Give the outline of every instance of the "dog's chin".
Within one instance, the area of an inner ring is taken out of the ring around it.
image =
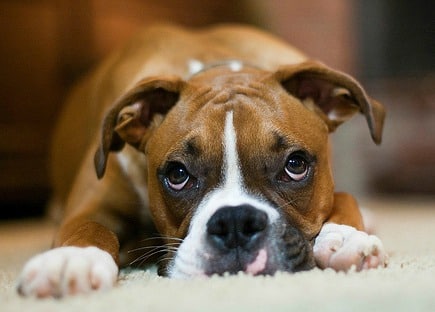
[[[280,230],[275,229],[261,245],[252,250],[239,248],[223,251],[218,251],[212,248],[205,248],[206,251],[197,252],[193,258],[191,253],[189,258],[179,253],[169,264],[160,267],[159,273],[172,278],[184,278],[207,277],[214,275],[230,275],[242,273],[255,276],[258,275],[274,275],[277,271],[290,272],[296,272],[309,270],[315,267],[312,244],[304,238],[302,234],[295,228],[288,226],[282,227],[281,225]]]
[[[205,275],[208,276],[216,275],[237,274],[241,272],[253,275],[260,275],[273,274],[274,272],[270,270],[269,259],[269,252],[266,248],[262,248],[255,253],[254,253],[239,249],[233,250],[224,255],[220,254],[216,256],[214,261],[210,261],[205,264]]]

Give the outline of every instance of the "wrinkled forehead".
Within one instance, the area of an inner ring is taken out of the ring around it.
[[[228,113],[232,114],[231,122],[233,125],[238,145],[251,145],[255,149],[264,141],[284,140],[291,143],[319,141],[318,135],[327,136],[328,132],[324,123],[318,116],[308,109],[297,99],[289,95],[278,82],[274,81],[270,73],[255,68],[245,67],[235,70],[225,66],[218,66],[203,71],[197,74],[189,81],[188,86],[181,96],[180,102],[171,112],[168,117],[171,127],[176,129],[169,131],[173,142],[178,144],[182,144],[184,149],[198,148],[202,152],[223,153],[224,131]]]
[[[253,169],[259,167],[258,161],[263,158],[267,158],[271,153],[278,153],[299,149],[303,149],[315,154],[324,147],[318,142],[326,142],[327,131],[320,132],[315,129],[317,125],[311,125],[307,128],[307,117],[298,117],[291,113],[276,109],[260,110],[252,99],[239,100],[228,99],[219,104],[211,104],[193,117],[191,119],[184,130],[182,124],[177,124],[180,128],[165,133],[168,140],[162,140],[162,144],[158,145],[157,150],[164,152],[163,144],[167,144],[165,155],[162,159],[192,163],[204,173],[209,173],[221,178],[229,174],[236,169],[241,170],[248,168]],[[234,164],[229,170],[229,164]],[[326,138],[319,139],[320,135]]]
[[[328,132],[324,123],[318,116],[310,111],[297,99],[289,95],[281,85],[273,79],[273,74],[253,67],[246,67],[216,66],[199,72],[192,76],[181,95],[179,103],[172,109],[164,121],[165,129],[161,135],[158,153],[191,155],[192,158],[201,157],[205,163],[222,164],[224,157],[225,138],[224,134],[225,124],[231,121],[234,132],[233,139],[238,142],[235,146],[238,153],[267,152],[280,142],[311,147],[326,140],[317,136],[327,136]],[[167,148],[163,148],[162,144],[166,144]],[[230,113],[232,118],[228,119]]]

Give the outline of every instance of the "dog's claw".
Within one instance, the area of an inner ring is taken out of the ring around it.
[[[317,265],[321,268],[331,268],[337,271],[347,271],[354,268],[357,271],[385,266],[387,265],[388,257],[385,251],[382,243],[379,238],[373,235],[369,235],[350,226],[327,223],[322,227],[321,231],[317,237],[313,249],[314,255]]]
[[[86,293],[97,290],[105,290],[111,288],[117,280],[118,268],[112,257],[106,252],[96,247],[88,247],[84,248],[76,247],[60,247],[45,252],[30,259],[24,267],[18,282],[18,290],[19,294],[24,296],[49,297],[61,297],[67,295],[73,295],[82,293]]]

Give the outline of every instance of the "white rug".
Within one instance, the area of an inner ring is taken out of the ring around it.
[[[153,311],[226,311],[361,311],[435,311],[435,201],[421,201],[408,199],[400,201],[365,201],[364,205],[371,208],[377,222],[377,233],[381,238],[390,254],[390,262],[387,268],[361,272],[337,273],[331,270],[322,271],[317,269],[312,271],[294,274],[281,273],[271,277],[253,277],[242,275],[180,281],[159,277],[154,272],[132,271],[123,270],[118,286],[112,290],[107,292],[58,300],[54,299],[39,300],[19,297],[15,290],[16,278],[23,264],[31,255],[48,248],[54,231],[48,222],[34,221],[7,223],[0,223],[0,311]]]

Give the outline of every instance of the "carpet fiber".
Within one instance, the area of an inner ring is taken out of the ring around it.
[[[317,269],[307,272],[294,274],[280,273],[272,277],[254,277],[243,275],[219,277],[182,281],[163,278],[150,271],[123,270],[117,287],[107,292],[58,300],[54,299],[39,300],[31,298],[22,298],[17,295],[15,289],[16,278],[24,262],[32,255],[49,247],[54,228],[48,222],[35,220],[33,221],[0,223],[0,311],[163,311],[251,311],[435,311],[435,201],[404,200],[400,201],[374,200],[362,203],[371,209],[376,221],[377,234],[383,241],[391,257],[387,268],[361,272],[337,273],[331,270],[322,271]]]

